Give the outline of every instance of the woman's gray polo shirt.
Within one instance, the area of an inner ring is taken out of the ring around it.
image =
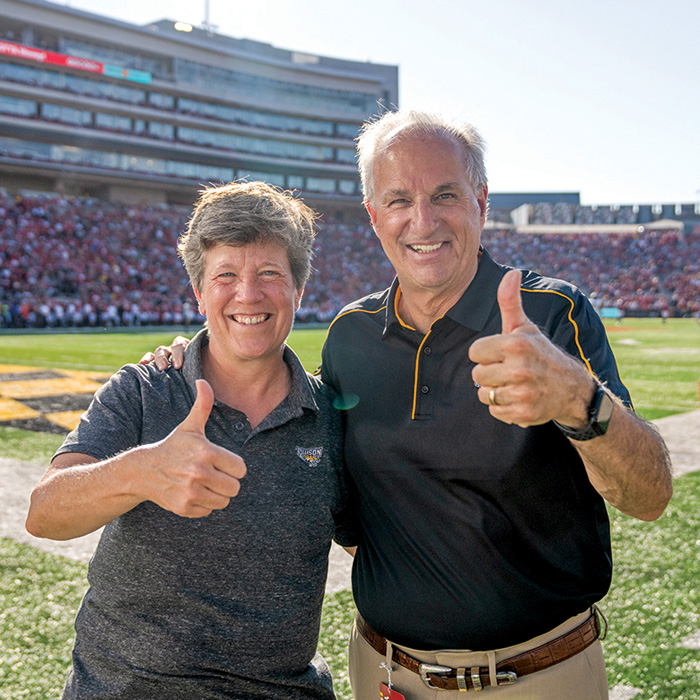
[[[315,656],[331,539],[348,546],[356,543],[346,518],[347,495],[342,458],[342,428],[331,390],[307,373],[294,353],[286,347],[284,357],[293,374],[291,394],[253,430],[243,414],[216,401],[205,429],[208,439],[242,456],[248,468],[239,493],[227,507],[199,520],[180,517],[146,501],[106,526],[89,568],[89,589],[77,614],[74,665],[63,698],[203,699],[208,698],[332,698],[332,684],[325,661]],[[203,330],[187,348],[183,370],[159,372],[152,366],[126,365],[99,390],[77,428],[68,437],[58,453],[77,452],[103,459],[140,444],[156,442],[169,434],[188,414],[196,396],[195,380],[202,377],[201,350],[207,339]]]

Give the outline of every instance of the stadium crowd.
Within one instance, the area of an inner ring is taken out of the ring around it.
[[[683,233],[677,230],[646,231],[639,234],[551,234],[521,235],[501,230],[485,230],[483,238],[484,244],[497,260],[507,260],[516,267],[538,270],[550,276],[563,278],[575,284],[587,294],[598,308],[618,308],[623,314],[644,315],[692,316],[700,313],[700,235]]]
[[[191,209],[183,207],[121,205],[98,200],[16,196],[0,193],[0,328],[101,326],[192,325],[202,323],[184,270],[175,253],[176,240],[185,227]],[[588,294],[599,308],[616,307],[624,314],[675,316],[700,315],[700,235],[674,231],[648,231],[638,234],[552,234],[522,235],[508,229],[485,229],[482,241],[496,259],[570,280]],[[314,266],[316,270],[307,287],[297,320],[328,322],[347,302],[387,286],[392,280],[392,269],[366,220],[343,221],[327,218],[320,222]]]

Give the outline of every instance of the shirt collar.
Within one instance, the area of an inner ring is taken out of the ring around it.
[[[399,284],[398,277],[395,277],[389,290],[386,309],[385,327],[383,333],[383,339],[393,330],[399,330],[403,327],[411,330],[415,330],[413,327],[402,321],[398,314],[398,303],[401,297],[402,292]]]
[[[196,380],[204,378],[201,357],[203,348],[208,344],[208,333],[206,328],[202,328],[194,337],[185,350],[182,372],[185,379],[192,393],[192,397],[196,396]]]
[[[497,303],[497,292],[498,286],[506,270],[493,260],[487,251],[482,246],[477,271],[474,278],[460,299],[449,309],[445,315],[454,321],[475,331],[483,330]],[[386,319],[383,337],[400,327],[412,329],[408,324],[401,320],[397,310],[401,294],[401,290],[398,278],[395,278],[389,290],[386,312]]]
[[[483,330],[497,305],[497,289],[506,270],[497,263],[493,259],[485,249],[481,247],[481,253],[476,275],[460,299],[447,313],[448,317],[466,327],[478,332]]]
[[[288,397],[290,407],[306,408],[318,412],[319,408],[313,392],[310,379],[300,360],[289,346],[285,345],[283,359],[290,369],[292,374],[291,388]],[[202,363],[202,351],[209,343],[208,331],[205,327],[197,333],[185,350],[183,366],[183,375],[190,389],[193,398],[196,397],[196,380],[204,378]]]
[[[317,412],[320,410],[311,386],[313,380],[304,368],[301,362],[295,353],[289,346],[285,345],[284,350],[284,360],[290,368],[292,373],[292,384],[289,397],[291,403]]]

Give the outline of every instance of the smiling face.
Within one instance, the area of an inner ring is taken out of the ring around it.
[[[299,307],[303,291],[295,288],[286,249],[274,243],[263,243],[237,247],[222,245],[215,246],[206,253],[203,278],[200,290],[195,290],[201,314],[206,315],[210,336],[209,350],[222,363],[272,358],[281,358],[283,345],[291,330],[295,312]]]
[[[487,188],[475,192],[467,176],[462,153],[457,145],[447,138],[430,135],[420,135],[401,139],[376,156],[373,167],[374,202],[366,204],[376,233],[386,254],[396,270],[404,296],[436,300],[445,311],[461,297],[476,273],[481,232],[486,218]]]

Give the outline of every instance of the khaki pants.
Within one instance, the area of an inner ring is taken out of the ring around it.
[[[584,651],[565,661],[538,672],[524,676],[512,685],[490,686],[480,691],[477,697],[486,700],[608,700],[607,680],[601,644],[599,640]],[[496,663],[550,641],[569,631],[587,619],[590,613],[586,612],[572,618],[556,628],[527,642],[502,649],[477,652],[454,650],[422,651],[396,645],[400,649],[419,661],[456,668],[478,666],[495,668]],[[358,633],[356,623],[352,631],[349,649],[349,675],[355,700],[380,700],[380,683],[388,683],[389,673],[382,665],[389,663]],[[426,687],[418,674],[393,663],[391,675],[392,688],[409,700],[448,700],[466,696],[458,690],[448,691]]]

